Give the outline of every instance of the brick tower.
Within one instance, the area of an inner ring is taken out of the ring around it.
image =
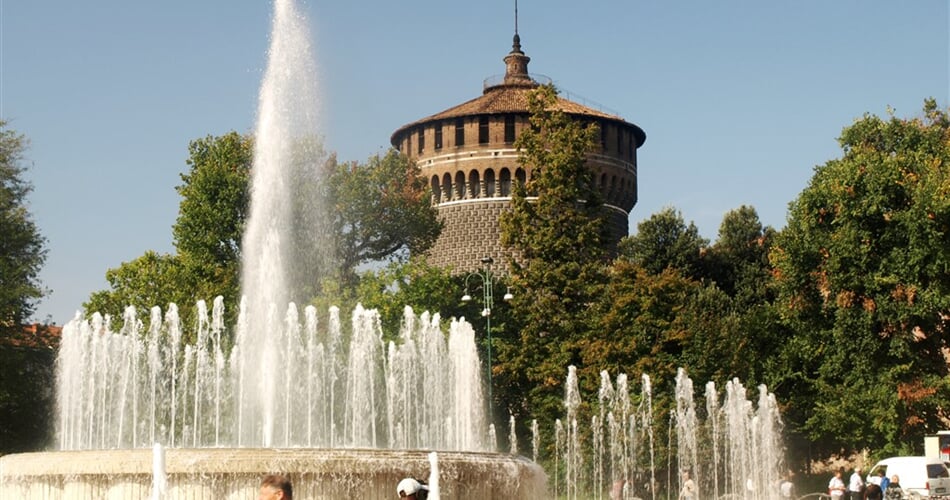
[[[467,272],[479,268],[482,257],[491,257],[499,264],[509,261],[510,256],[500,243],[499,216],[510,207],[512,182],[525,182],[533,173],[519,165],[519,155],[513,144],[521,132],[529,126],[527,93],[549,79],[529,74],[527,66],[530,59],[521,49],[520,38],[516,31],[511,52],[504,58],[506,74],[485,80],[482,96],[401,127],[391,135],[391,144],[416,162],[432,189],[433,201],[444,224],[442,233],[427,255],[432,265],[453,268],[455,272]],[[628,233],[628,214],[637,202],[637,150],[647,139],[642,129],[618,116],[599,111],[558,96],[558,108],[573,119],[598,124],[601,131],[599,150],[589,156],[588,165],[594,172],[595,186],[603,192],[606,213],[613,238],[612,245]]]

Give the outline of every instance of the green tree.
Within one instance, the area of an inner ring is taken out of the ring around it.
[[[844,130],[840,139],[844,155],[817,168],[808,186],[791,205],[787,228],[779,235],[772,251],[782,314],[796,332],[783,355],[791,411],[799,413],[811,438],[831,446],[881,449],[892,452],[920,450],[923,434],[937,430],[950,402],[945,353],[950,307],[950,137],[950,118],[931,100],[925,102],[923,117],[910,119],[866,115]]]
[[[720,288],[731,296],[739,298],[741,306],[767,302],[771,269],[768,258],[770,248],[776,233],[771,227],[763,226],[754,207],[744,205],[729,212],[723,218],[716,241],[709,249],[706,256],[708,273]]]
[[[694,282],[694,287],[685,299],[672,322],[674,328],[681,331],[683,345],[676,360],[677,366],[686,368],[691,378],[697,381],[714,381],[721,389],[725,382],[737,377],[749,384],[749,366],[757,359],[765,355],[767,351],[757,349],[749,332],[743,329],[741,322],[744,311],[737,311],[732,298],[713,283],[707,282],[701,285]]]
[[[630,261],[618,259],[610,269],[609,284],[605,287],[595,315],[598,319],[596,331],[601,334],[591,336],[584,344],[585,363],[599,371],[605,369],[612,374],[625,373],[631,374],[646,373],[656,380],[658,387],[675,379],[677,368],[682,365],[683,356],[691,340],[688,329],[678,318],[686,311],[692,297],[699,290],[699,284],[669,266],[655,274]],[[596,390],[595,386],[587,390]],[[664,393],[658,389],[657,394]]]
[[[731,366],[732,376],[741,378],[749,386],[764,383],[773,391],[782,390],[776,382],[785,379],[775,346],[783,344],[793,333],[783,322],[775,304],[774,269],[769,261],[769,255],[777,233],[771,226],[763,226],[754,207],[744,205],[727,213],[723,218],[716,241],[706,254],[706,268],[712,280],[730,299],[729,316],[734,323],[730,330],[724,332],[718,342],[718,347],[727,346],[740,355]],[[755,356],[747,356],[751,352],[760,353]],[[724,352],[722,359],[729,359]],[[720,382],[726,379],[716,378]]]
[[[26,333],[25,328],[35,310],[36,303],[47,293],[37,277],[46,257],[45,239],[41,235],[28,208],[27,198],[32,190],[32,184],[24,178],[27,171],[25,157],[28,141],[24,136],[9,128],[7,122],[0,120],[0,345],[0,454],[36,450],[46,444],[49,437],[49,418],[53,410],[51,386],[53,367],[53,342],[46,327],[40,325],[36,335]]]
[[[240,285],[241,242],[250,202],[250,174],[253,161],[253,140],[233,131],[219,137],[208,136],[189,143],[188,173],[181,174],[182,184],[175,188],[181,197],[178,217],[172,231],[177,254],[176,262],[182,269],[169,268],[166,278],[172,282],[164,285],[171,292],[175,283],[189,285],[190,302],[200,299],[210,301],[217,296],[223,296],[232,318],[237,309]],[[191,310],[192,303],[179,304],[180,310]]]
[[[668,268],[676,269],[685,276],[699,280],[704,274],[702,257],[710,242],[700,236],[698,228],[691,222],[687,225],[679,211],[671,207],[667,207],[638,224],[637,233],[621,240],[618,252],[620,258],[635,263],[651,274],[658,275]]]
[[[530,127],[515,141],[520,153],[520,162],[530,174],[526,184],[516,183],[513,190],[512,209],[501,217],[502,242],[521,258],[511,268],[512,288],[517,291],[511,305],[513,327],[497,341],[498,364],[493,369],[499,385],[508,388],[503,392],[512,398],[503,402],[515,416],[534,415],[548,427],[561,412],[562,382],[568,365],[582,365],[581,342],[596,324],[590,312],[605,282],[607,229],[604,221],[600,195],[593,187],[592,171],[586,165],[586,156],[594,150],[597,126],[584,126],[556,108],[556,91],[553,86],[542,86],[529,94]]]
[[[29,143],[24,136],[9,128],[5,121],[0,121],[0,232],[3,236],[0,240],[0,333],[7,335],[18,333],[34,312],[36,304],[46,293],[39,280],[38,275],[46,257],[45,239],[40,233],[28,208],[27,197],[32,190],[32,185],[24,176],[27,170],[23,156]]]
[[[370,157],[365,165],[351,163],[335,166],[330,177],[329,188],[333,219],[332,230],[338,241],[338,266],[342,282],[350,284],[355,283],[357,266],[392,259],[404,261],[411,255],[422,254],[434,243],[441,231],[441,223],[438,219],[437,212],[430,202],[430,192],[425,180],[420,177],[418,167],[405,156],[391,148],[385,155]]]
[[[29,339],[0,338],[0,454],[37,451],[49,446],[52,435],[55,401],[53,391],[55,380],[54,368],[56,343],[54,339],[33,336]]]

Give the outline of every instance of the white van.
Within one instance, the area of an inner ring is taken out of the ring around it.
[[[880,461],[869,470],[867,477],[867,482],[877,482],[882,470],[888,479],[897,474],[905,498],[917,496],[921,497],[942,496],[950,495],[950,471],[941,459],[921,456],[905,456],[901,457],[891,457]]]

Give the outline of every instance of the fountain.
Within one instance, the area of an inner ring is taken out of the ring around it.
[[[474,332],[468,322],[452,320],[447,337],[441,329],[439,315],[416,315],[407,307],[400,342],[384,343],[377,313],[357,307],[352,316],[351,334],[345,336],[337,308],[331,309],[326,329],[320,332],[315,308],[307,307],[302,322],[292,304],[282,325],[270,333],[282,346],[282,357],[276,368],[273,407],[253,419],[245,413],[248,399],[257,396],[246,389],[256,370],[240,362],[240,343],[227,356],[221,343],[223,307],[219,298],[210,321],[203,303],[198,303],[198,345],[180,345],[181,333],[174,307],[162,319],[159,309],[152,309],[152,324],[146,329],[130,307],[121,331],[115,334],[99,314],[90,321],[72,321],[65,327],[58,360],[58,443],[61,450],[140,448],[158,442],[170,447],[285,447],[430,449],[460,451],[490,451],[486,441],[487,425]]]
[[[543,498],[545,478],[539,467],[525,459],[490,452],[474,332],[468,322],[452,320],[447,336],[440,328],[441,318],[406,308],[400,342],[383,343],[378,314],[356,307],[347,336],[335,308],[331,309],[326,328],[319,330],[316,310],[308,306],[302,322],[292,304],[273,335],[283,348],[271,417],[258,411],[256,421],[244,415],[247,382],[238,344],[227,357],[222,346],[223,303],[218,298],[209,317],[204,303],[198,303],[198,345],[180,345],[182,333],[174,306],[163,316],[153,308],[147,329],[129,307],[121,331],[112,332],[108,321],[96,313],[90,321],[74,320],[65,327],[58,362],[58,438],[61,451],[5,456],[0,464],[0,492],[4,498],[144,498],[160,483],[170,498],[251,498],[263,473],[274,471],[288,473],[305,499],[357,494],[357,498],[390,498],[397,480],[407,476],[424,478],[437,468],[440,490],[450,499],[504,493],[519,498]],[[153,443],[164,443],[160,460],[148,453]],[[162,468],[166,477],[154,482]]]
[[[75,319],[64,327],[57,369],[57,451],[11,455],[0,458],[0,498],[37,499],[254,498],[262,474],[277,472],[289,475],[299,498],[391,498],[401,477],[430,478],[432,497],[537,499],[550,497],[599,498],[619,483],[623,498],[658,498],[657,460],[650,379],[644,374],[638,405],[633,406],[625,374],[613,381],[602,373],[597,409],[585,425],[576,369],[568,369],[564,418],[551,429],[554,471],[550,480],[535,462],[519,456],[514,416],[509,421],[510,454],[496,453],[496,426],[487,420],[474,332],[465,320],[452,320],[444,333],[440,316],[406,310],[398,341],[384,342],[377,312],[356,307],[346,323],[336,308],[323,313],[309,306],[300,311],[292,301],[299,262],[321,262],[330,234],[317,196],[293,191],[315,179],[306,167],[316,165],[321,154],[314,65],[306,23],[292,0],[275,0],[273,30],[267,68],[260,93],[250,212],[243,245],[243,295],[231,347],[227,346],[223,301],[198,302],[194,332],[181,327],[176,305],[149,310],[145,321],[133,307],[126,310],[120,324],[98,314]],[[775,465],[781,458],[774,399],[762,388],[757,410],[753,410],[737,380],[729,384],[721,407],[716,390],[707,386],[707,423],[698,422],[691,383],[683,371],[677,379],[676,411],[669,422],[680,456],[665,468],[692,468],[703,489],[750,498],[744,487],[746,478],[757,488],[754,498],[769,498]],[[538,421],[531,421],[531,453],[535,461],[543,449]],[[314,205],[302,213],[293,202],[303,199]],[[666,492],[677,489],[667,472]],[[755,450],[774,446],[767,457]]]
[[[640,395],[633,397],[629,392],[626,374],[619,374],[613,383],[607,372],[601,372],[597,403],[591,411],[590,425],[583,428],[579,419],[580,395],[575,367],[571,366],[568,371],[565,389],[565,421],[556,421],[556,471],[552,476],[553,490],[567,499],[604,498],[609,490],[612,498],[655,500],[675,496],[682,486],[680,472],[688,470],[698,486],[701,497],[758,500],[777,500],[780,475],[785,469],[780,417],[775,398],[762,386],[758,386],[758,401],[754,404],[746,398],[746,390],[736,378],[728,382],[722,395],[711,381],[706,386],[704,412],[697,408],[692,381],[681,367],[676,376],[675,404],[669,417],[667,464],[657,463],[655,433],[657,423],[653,408],[652,384],[649,376],[643,375]],[[581,447],[578,442],[588,442],[591,446]],[[666,478],[656,476],[665,469]]]
[[[399,342],[383,343],[377,313],[356,308],[349,328],[343,327],[336,309],[321,319],[311,306],[300,313],[292,302],[301,275],[309,276],[326,258],[331,237],[315,169],[322,156],[316,72],[307,22],[292,0],[275,0],[268,64],[260,90],[249,215],[242,245],[242,298],[232,349],[226,349],[222,301],[216,300],[209,316],[206,305],[199,302],[194,344],[187,345],[174,303],[165,312],[153,307],[146,324],[132,307],[125,312],[120,330],[114,333],[111,320],[95,314],[88,321],[78,317],[65,326],[58,361],[57,441],[60,451],[6,456],[0,462],[0,498],[253,498],[263,473],[288,473],[301,498],[391,498],[399,479],[408,476],[438,480],[433,498],[496,497],[543,498],[545,478],[539,467],[525,459],[492,453],[472,328],[462,320],[452,322],[447,336],[441,329],[439,316],[407,312]]]

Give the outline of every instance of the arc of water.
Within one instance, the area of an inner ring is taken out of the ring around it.
[[[685,368],[678,368],[676,382],[676,411],[675,415],[677,442],[677,461],[681,472],[685,471],[690,473],[694,482],[698,484],[703,484],[698,458],[698,448],[697,444],[698,422],[696,414],[692,380],[687,376]]]
[[[712,442],[713,464],[713,492],[717,499],[720,494],[720,479],[719,477],[721,465],[720,451],[720,442],[722,438],[721,419],[721,410],[719,405],[717,389],[714,382],[711,381],[706,384],[706,411],[708,422],[709,432]]]
[[[540,444],[540,431],[538,423],[536,419],[532,419],[531,423],[532,445],[532,460],[536,463],[538,460],[538,456]]]
[[[148,440],[153,443],[157,441],[156,430],[158,419],[157,413],[159,397],[159,379],[162,363],[160,352],[161,310],[156,306],[152,308],[148,338],[148,372],[149,380],[148,405],[149,415]]]
[[[214,444],[216,447],[221,445],[221,413],[225,398],[231,395],[222,393],[222,381],[225,377],[226,364],[221,342],[221,337],[224,330],[224,308],[223,297],[219,296],[213,300],[212,317],[212,346],[215,357],[214,380],[213,384],[214,392]]]
[[[169,375],[171,395],[177,395],[179,370],[177,365],[181,346],[181,331],[178,319],[178,313],[176,304],[170,304],[165,316],[164,324],[167,334],[171,340],[170,349],[166,352],[167,360],[165,365],[170,367]],[[177,398],[173,397],[171,399],[170,411],[171,415],[169,420],[170,424],[168,431],[168,436],[163,436],[164,440],[174,446],[175,441],[178,404]]]

